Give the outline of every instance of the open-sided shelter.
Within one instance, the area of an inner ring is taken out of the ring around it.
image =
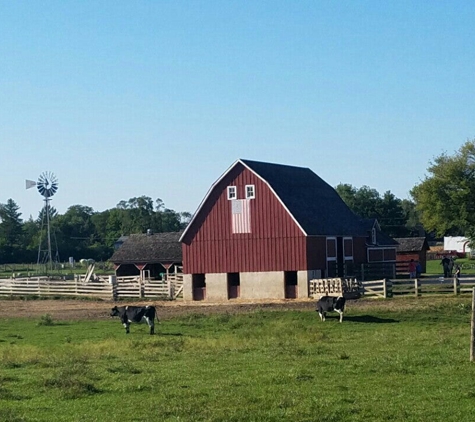
[[[120,247],[115,251],[110,260],[114,265],[117,277],[140,275],[154,279],[161,279],[161,274],[165,273],[174,265],[182,265],[182,249],[179,239],[183,231],[162,233],[132,234],[124,239]]]
[[[348,207],[333,188],[311,170],[306,168],[239,159],[212,185],[181,237],[183,251],[184,299],[217,301],[235,298],[254,299],[308,297],[309,280],[324,277],[344,276],[344,268],[367,262],[367,227]]]

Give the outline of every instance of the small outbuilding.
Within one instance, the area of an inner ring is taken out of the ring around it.
[[[120,277],[129,276],[141,276],[144,278],[159,279],[170,270],[173,265],[182,266],[182,248],[179,240],[183,231],[177,232],[157,233],[135,234],[122,238],[123,242],[109,260],[115,265],[116,276]]]
[[[412,237],[408,238],[395,238],[394,240],[398,243],[397,250],[397,273],[408,273],[409,271],[408,267],[411,260],[417,261],[421,264],[422,273],[426,273],[426,265],[427,261],[426,254],[430,248],[427,239],[424,237]]]

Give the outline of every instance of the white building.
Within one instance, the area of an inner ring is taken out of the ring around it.
[[[460,253],[470,253],[471,249],[468,245],[469,241],[468,239],[462,236],[447,236],[449,237],[444,237],[444,250],[447,251],[456,251]]]

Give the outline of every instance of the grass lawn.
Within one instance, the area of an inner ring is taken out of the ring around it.
[[[168,320],[160,324],[157,336],[148,336],[146,326],[133,325],[127,337],[118,320],[74,321],[57,323],[46,317],[37,320],[14,318],[0,320],[0,421],[325,421],[473,421],[475,413],[475,363],[469,362],[471,298],[465,297],[394,299],[354,308],[349,304],[348,315],[340,325],[335,315],[322,324],[314,311],[259,311],[235,315],[191,315]]]
[[[455,261],[456,264],[461,265],[462,269],[462,275],[471,275],[475,274],[475,260],[467,258],[457,258]],[[426,275],[430,276],[435,275],[443,276],[443,268],[441,264],[440,265],[441,259],[437,260],[428,260],[426,264]]]

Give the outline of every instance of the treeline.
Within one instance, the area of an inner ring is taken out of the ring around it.
[[[156,233],[178,231],[186,227],[191,217],[190,212],[178,212],[167,208],[161,199],[153,200],[146,196],[142,196],[119,202],[116,207],[102,212],[95,212],[91,207],[80,205],[73,205],[63,214],[59,214],[54,208],[50,206],[50,226],[52,255],[54,260],[60,262],[68,261],[69,257],[79,260],[84,258],[102,261],[109,259],[113,252],[115,243],[121,236],[136,233],[144,233],[149,229]],[[20,208],[13,199],[9,199],[6,204],[0,204],[0,263],[16,263],[37,262],[39,256],[41,262],[43,252],[47,247],[47,227],[44,208],[39,214],[37,219],[22,220]]]
[[[407,199],[401,200],[389,191],[381,195],[378,191],[367,186],[359,188],[354,187],[348,184],[339,184],[335,189],[343,200],[354,213],[363,219],[377,219],[382,231],[389,236],[397,238],[402,237],[420,236],[424,234],[424,230],[420,221],[418,213],[416,209],[416,204],[412,201]]]
[[[114,250],[114,244],[121,236],[139,233],[145,233],[150,229],[154,233],[178,231],[185,228],[191,218],[190,212],[179,212],[166,208],[162,200],[153,201],[150,197],[142,196],[119,202],[116,207],[102,212],[95,212],[91,207],[80,205],[73,205],[63,214],[59,214],[52,206],[49,211],[50,217],[51,249],[53,261],[66,262],[71,256],[77,261],[84,258],[104,261],[110,258]],[[13,199],[9,199],[6,204],[0,204],[0,264],[10,263],[43,262],[47,249],[47,229],[45,209],[41,211],[36,219],[22,220],[20,209]],[[335,189],[351,209],[362,218],[377,218],[384,232],[394,237],[417,235],[420,228],[413,203],[406,200],[402,201],[389,192],[381,196],[376,190],[364,186],[359,189],[347,184],[340,184]]]

